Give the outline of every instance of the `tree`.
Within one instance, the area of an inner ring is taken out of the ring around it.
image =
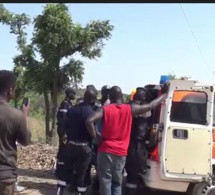
[[[15,34],[17,37],[17,49],[22,52],[24,49],[26,45],[26,36],[25,29],[28,24],[29,26],[30,20],[30,18],[25,14],[15,14],[6,9],[3,4],[0,4],[0,13],[1,13],[0,17],[0,21],[2,24],[9,25],[10,29],[10,33]],[[15,65],[13,70],[17,78],[17,83],[15,96],[14,101],[15,107],[17,108],[18,101],[23,97],[27,89],[27,84],[25,81],[25,70],[22,65],[18,64],[14,57],[14,63]]]
[[[15,75],[17,79],[15,94],[14,100],[14,104],[15,108],[18,108],[18,103],[20,100],[20,99],[24,98],[24,96],[27,90],[27,86],[24,78],[25,76],[25,71],[23,67],[19,66],[15,66],[13,70]]]
[[[8,25],[10,24],[12,16],[12,13],[8,10],[6,9],[2,3],[0,3],[0,23]]]
[[[170,79],[170,80],[174,80],[178,78],[177,77],[175,74],[171,73],[168,74],[168,75]]]
[[[67,85],[73,83],[78,83],[82,81],[84,72],[83,62],[75,59],[71,57],[78,52],[84,57],[91,59],[95,59],[101,57],[105,39],[109,39],[111,36],[111,31],[113,30],[113,26],[109,24],[109,21],[92,21],[84,27],[79,24],[73,23],[68,8],[65,4],[58,3],[60,4],[48,4],[46,5],[42,14],[37,16],[34,21],[34,30],[32,43],[43,59],[47,81],[49,84],[51,94],[52,108],[52,129],[50,133],[50,137],[53,137],[55,131],[56,115],[58,104],[57,98],[59,91]],[[60,66],[61,60],[64,58],[70,58],[68,63]]]
[[[29,82],[34,90],[44,94],[46,105],[46,126],[49,125],[49,119],[47,119],[47,115],[49,115],[49,91],[51,96],[52,108],[52,126],[50,131],[48,127],[46,132],[47,136],[52,138],[55,133],[56,115],[58,104],[57,96],[61,90],[70,85],[76,85],[82,81],[84,72],[84,65],[82,61],[74,59],[73,56],[75,53],[79,53],[84,57],[91,59],[96,59],[102,56],[102,50],[104,46],[104,41],[110,39],[113,27],[108,20],[104,21],[92,21],[85,26],[73,22],[67,6],[64,4],[58,3],[60,4],[47,4],[44,8],[43,12],[34,19],[34,28],[32,41],[28,46],[24,40],[17,36],[17,40],[20,47],[21,54],[14,58],[14,63],[18,66],[25,67],[25,77]],[[17,24],[9,23],[14,34],[24,35],[23,33],[19,33]],[[41,58],[40,61],[35,59],[35,53],[39,54]],[[61,65],[62,59],[69,59],[66,64]]]
[[[192,77],[182,76],[179,77],[172,73],[169,73],[168,75],[171,81],[172,80],[187,80],[191,78]]]

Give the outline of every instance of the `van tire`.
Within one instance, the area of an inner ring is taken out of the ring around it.
[[[187,191],[186,195],[214,195],[215,193],[215,183],[214,183],[211,185],[207,183],[199,183],[195,184],[190,184]]]

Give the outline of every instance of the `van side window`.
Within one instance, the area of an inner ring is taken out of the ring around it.
[[[194,124],[205,125],[207,124],[207,94],[204,92],[183,91],[176,90],[178,91],[174,91],[170,116],[170,120],[171,122],[188,123]]]

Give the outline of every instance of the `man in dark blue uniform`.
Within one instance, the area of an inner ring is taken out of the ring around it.
[[[85,177],[87,185],[91,185],[91,169],[92,165],[90,164],[87,170],[86,177]],[[76,177],[77,179],[76,173],[74,173],[73,182],[73,186],[72,184],[69,190],[70,191],[72,192],[76,190]],[[95,103],[91,105],[93,110],[95,111],[96,109],[100,107],[100,102],[99,104],[96,100]],[[97,91],[94,85],[91,84],[86,86],[86,90],[92,89],[92,90],[96,91],[97,94]],[[76,105],[78,105],[84,101],[84,97],[81,97],[77,99],[77,101]],[[92,143],[90,143],[90,147],[92,147],[93,149]]]
[[[147,152],[145,143],[148,136],[150,130],[149,126],[149,122],[150,118],[146,113],[145,115],[141,115],[133,117],[131,135],[130,139],[130,143],[128,151],[128,155],[126,159],[126,163],[125,168],[127,173],[125,194],[128,195],[135,195],[137,192],[137,186],[140,179],[140,174],[145,174],[146,170],[146,163],[148,155],[148,152]],[[149,96],[148,91],[147,89],[140,87],[139,86],[136,90],[136,94],[134,96],[134,100],[129,103],[133,104],[137,104],[139,105],[147,103],[147,96]]]
[[[58,110],[57,117],[58,122],[57,123],[57,131],[59,138],[59,147],[63,145],[64,145],[65,141],[65,131],[64,126],[66,118],[67,112],[72,105],[71,99],[72,100],[76,99],[75,98],[75,89],[71,88],[67,88],[65,91],[66,96],[65,98],[60,105]]]
[[[65,173],[72,169],[75,169],[77,176],[76,184],[77,186],[78,195],[84,195],[87,189],[86,176],[87,170],[91,162],[92,156],[92,150],[91,146],[92,142],[92,139],[85,125],[85,122],[90,115],[94,112],[92,107],[95,103],[97,95],[97,91],[93,88],[88,88],[84,95],[84,101],[78,105],[75,106],[69,109],[67,116],[65,127],[66,129],[67,143],[64,150],[65,166]]]
[[[65,128],[65,123],[67,112],[72,105],[71,100],[74,100],[75,98],[75,89],[71,88],[67,88],[65,91],[66,98],[65,96],[65,98],[60,105],[58,110],[57,117],[57,131],[59,139],[59,149],[57,155],[57,160],[56,171],[55,173],[60,182],[62,180],[66,180],[66,182],[70,182],[68,176],[66,175],[62,175],[62,169],[64,165],[63,152],[63,150],[65,146],[66,141]]]
[[[85,180],[86,178],[86,183],[87,185],[91,185],[91,170],[93,162],[92,164],[92,161],[89,165],[87,170]],[[93,110],[94,111],[95,111],[100,107],[100,103],[96,100],[94,104],[91,105]],[[94,85],[90,84],[92,85],[87,85],[86,90],[92,89],[92,90],[96,91],[97,94],[97,90]],[[93,144],[91,141],[90,146],[92,149],[93,152]]]

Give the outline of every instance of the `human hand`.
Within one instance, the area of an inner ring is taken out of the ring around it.
[[[100,133],[97,133],[96,142],[98,145],[99,145],[102,140],[102,137]]]
[[[24,104],[22,105],[22,109],[23,113],[27,116],[29,116],[30,110],[30,98],[27,105]]]
[[[166,82],[162,88],[162,93],[168,93],[169,91],[170,83],[168,81],[167,84]]]

